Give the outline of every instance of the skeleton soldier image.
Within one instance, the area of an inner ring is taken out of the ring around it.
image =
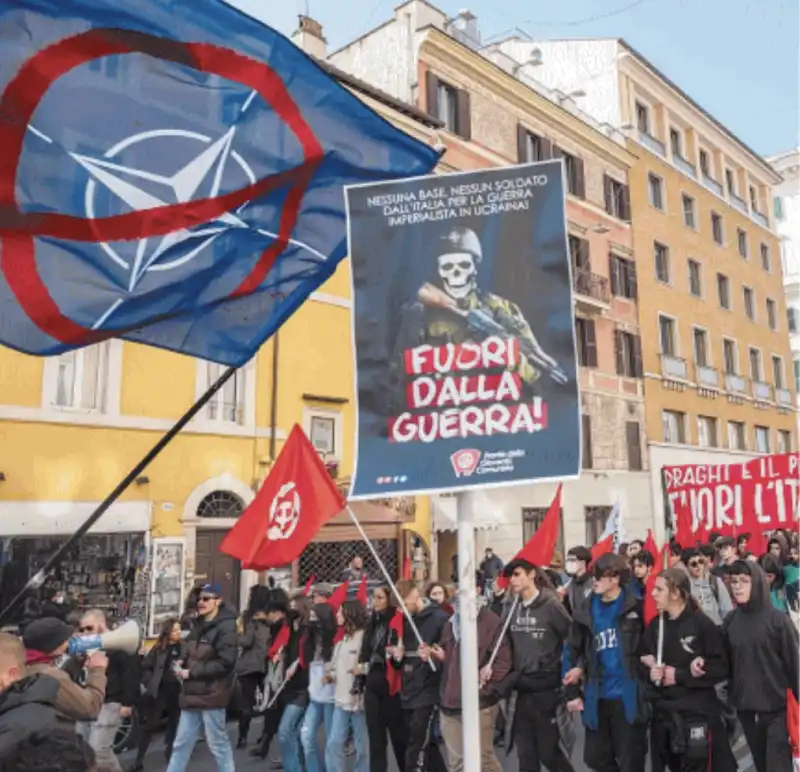
[[[404,350],[424,344],[435,346],[450,343],[478,342],[488,337],[516,338],[519,343],[520,355],[519,374],[526,391],[533,395],[538,391],[537,383],[544,372],[557,384],[567,383],[567,377],[556,361],[543,350],[518,306],[514,302],[479,289],[479,270],[483,255],[480,240],[473,230],[464,226],[454,226],[443,235],[437,260],[438,286],[427,282],[419,289],[416,299],[403,307],[402,321],[394,359],[399,369]]]

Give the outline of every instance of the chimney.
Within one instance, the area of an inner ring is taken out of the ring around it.
[[[473,50],[479,50],[481,46],[480,33],[477,22],[477,17],[467,9],[461,9],[455,18],[451,20],[449,26],[451,35],[457,40]]]
[[[323,34],[322,25],[315,20],[305,15],[299,15],[299,25],[297,30],[293,34],[291,38],[292,42],[308,54],[318,59],[326,60],[327,52],[327,42]]]

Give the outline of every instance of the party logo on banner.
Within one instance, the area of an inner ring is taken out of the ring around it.
[[[353,318],[358,394],[357,461],[351,484],[351,497],[357,498],[486,487],[578,475],[580,464],[580,418],[573,323],[572,289],[567,246],[562,161],[348,187],[346,191],[354,304]]]

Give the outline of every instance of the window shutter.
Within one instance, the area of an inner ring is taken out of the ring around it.
[[[597,367],[598,362],[595,324],[594,320],[584,319],[585,338],[586,362],[588,367]]]
[[[609,271],[612,296],[617,296],[621,295],[621,264],[619,259],[615,255],[611,254],[609,256]]]
[[[554,149],[554,146],[551,141],[543,137],[540,139],[541,151],[541,161],[548,160],[554,157],[553,153]]]
[[[641,471],[643,467],[642,462],[642,458],[640,434],[640,427],[638,422],[626,422],[626,438],[629,468],[631,471]]]
[[[584,164],[583,159],[579,158],[576,156],[574,160],[575,168],[575,195],[582,199],[585,199],[586,192],[585,187],[585,181]]]
[[[615,329],[614,334],[615,360],[616,362],[616,373],[621,376],[626,376],[625,368],[623,342],[622,337],[623,333]]]
[[[628,185],[622,185],[621,216],[621,218],[626,221],[631,221],[631,215],[630,190]]]
[[[608,175],[604,175],[603,179],[604,185],[604,193],[605,211],[609,214],[614,215],[613,187],[612,182]]]
[[[561,158],[563,156],[563,152],[560,147],[558,147],[555,143],[551,143],[551,150],[552,158],[555,159]]]
[[[457,95],[457,132],[460,137],[467,140],[471,139],[471,119],[470,96],[469,92],[465,90],[458,90]]]
[[[637,378],[643,378],[643,365],[642,354],[641,335],[632,335],[633,345],[634,371],[633,375]]]
[[[629,297],[634,300],[638,299],[638,283],[636,265],[632,259],[626,262],[627,274],[627,288]]]
[[[517,126],[517,144],[518,160],[521,164],[529,161],[528,150],[529,146],[528,139],[528,132],[522,124],[518,123]]]
[[[581,270],[588,270],[590,265],[590,255],[589,248],[590,246],[588,241],[584,239],[578,239],[578,253],[577,257],[578,261],[578,268]]]
[[[582,438],[582,468],[589,469],[593,468],[592,447],[592,442],[591,421],[590,416],[586,414],[582,414],[581,418]]]
[[[428,69],[425,74],[426,104],[426,112],[433,117],[440,119],[438,101],[438,91],[439,79]]]

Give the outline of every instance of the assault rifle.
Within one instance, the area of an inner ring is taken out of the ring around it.
[[[518,340],[521,352],[533,366],[547,373],[556,383],[565,384],[568,380],[567,376],[554,360],[538,347],[532,344],[528,338],[528,333],[522,321],[501,310],[494,312],[485,307],[467,310],[459,308],[456,302],[440,289],[429,283],[425,283],[418,292],[418,298],[425,306],[445,309],[463,318],[470,330],[482,339],[492,336],[513,337]]]

